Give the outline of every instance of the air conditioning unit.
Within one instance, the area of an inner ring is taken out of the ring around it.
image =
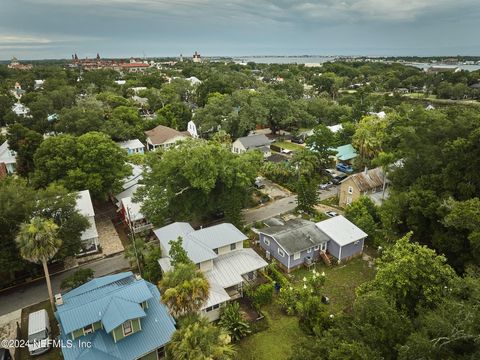
[[[270,251],[266,251],[266,256],[267,260],[270,260],[271,259],[271,255]]]

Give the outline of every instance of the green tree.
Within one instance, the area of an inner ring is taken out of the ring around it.
[[[170,248],[169,253],[170,260],[171,266],[175,267],[178,264],[187,264],[191,263],[191,261],[186,251],[183,246],[183,241],[182,237],[178,237],[177,240],[173,240],[169,241]]]
[[[222,329],[208,322],[207,318],[201,318],[188,324],[183,325],[172,335],[172,339],[167,347],[167,353],[169,357],[174,360],[226,360],[233,359],[235,355],[234,349],[230,343],[230,336]]]
[[[383,144],[386,134],[385,130],[388,123],[386,120],[374,115],[366,116],[361,119],[353,136],[352,143],[359,151],[359,153],[364,162],[368,164],[370,160],[371,160],[382,151]]]
[[[162,280],[158,283],[162,297],[162,302],[166,305],[173,316],[178,319],[198,312],[203,306],[207,300],[209,295],[209,283],[205,276],[201,271],[196,269],[196,264],[190,263],[177,263],[173,269],[163,274]]]
[[[241,312],[239,302],[229,302],[223,310],[219,320],[218,325],[225,329],[229,334],[233,341],[238,341],[244,337],[251,333],[250,326],[246,319],[244,314]]]
[[[8,133],[7,137],[10,149],[17,153],[16,160],[17,160],[16,167],[17,174],[27,177],[34,169],[33,159],[35,152],[43,140],[43,136],[36,132],[27,128],[20,124],[14,124],[8,127]]]
[[[451,287],[453,282],[456,278],[455,272],[446,262],[445,257],[437,254],[426,246],[422,246],[417,243],[410,242],[410,234],[396,242],[392,247],[386,250],[381,258],[376,261],[378,270],[374,280],[361,286],[357,292],[359,296],[373,289],[380,293],[394,304],[397,308],[406,310],[411,314],[415,313],[417,306],[432,307],[442,299],[445,287]]]
[[[52,288],[47,263],[57,252],[61,245],[61,241],[57,236],[58,227],[52,220],[35,217],[28,223],[23,223],[16,238],[17,243],[21,256],[25,259],[32,262],[42,264],[45,275],[52,310],[54,311],[54,302]]]
[[[317,183],[311,179],[307,179],[305,176],[301,176],[297,183],[297,207],[298,209],[307,213],[314,213],[314,206],[318,203],[317,187]]]
[[[370,239],[371,239],[375,242],[377,238],[379,216],[375,205],[369,197],[365,196],[362,196],[348,206],[345,210],[345,217],[351,221],[365,232],[366,232]]]
[[[56,181],[63,185],[70,190],[90,190],[93,196],[106,198],[108,194],[119,189],[121,180],[130,174],[131,169],[126,163],[127,154],[115,144],[107,135],[96,132],[91,132],[76,138],[70,135],[60,135],[46,139],[36,151],[34,158],[35,165],[34,182],[37,186],[45,186],[50,183]]]
[[[60,287],[63,291],[68,291],[75,288],[80,286],[94,278],[94,271],[89,268],[83,268],[74,272],[74,273],[62,280]]]

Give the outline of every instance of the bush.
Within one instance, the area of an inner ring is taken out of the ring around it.
[[[244,314],[240,310],[239,303],[235,302],[230,302],[224,309],[220,318],[218,324],[226,330],[234,341],[237,341],[251,333],[250,326],[246,320]]]
[[[299,298],[299,294],[297,290],[290,286],[289,287],[281,288],[278,300],[282,310],[286,312],[286,314],[291,315],[295,315],[297,307],[297,303]]]
[[[277,268],[275,264],[275,262],[270,263],[266,268],[266,272],[270,278],[271,278],[283,288],[289,286],[290,284],[288,280]]]
[[[272,301],[275,287],[273,283],[269,283],[260,285],[256,288],[250,288],[252,287],[246,289],[246,293],[248,297],[251,301],[254,308],[258,311],[264,306]]]
[[[61,282],[60,287],[63,291],[67,290],[67,291],[75,288],[93,279],[94,275],[94,271],[92,269],[88,268],[83,268],[85,269],[80,269],[76,271],[71,275],[66,278]]]

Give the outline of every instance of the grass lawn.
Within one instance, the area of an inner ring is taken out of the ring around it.
[[[274,145],[275,145],[288,150],[295,151],[303,150],[304,148],[304,147],[298,144],[290,142],[283,141],[281,142],[275,142]]]
[[[292,347],[299,339],[306,336],[299,327],[298,318],[294,316],[288,316],[283,313],[278,305],[274,302],[266,307],[262,310],[269,324],[269,329],[249,336],[241,341],[237,346],[237,360],[279,360],[286,359],[291,355]]]
[[[325,272],[326,278],[324,289],[324,294],[330,298],[330,305],[333,313],[339,312],[343,310],[349,311],[355,299],[355,290],[357,286],[365,282],[373,279],[375,274],[373,269],[368,267],[368,263],[359,257],[339,266],[326,267],[322,262],[315,265],[316,270],[320,272]],[[302,268],[292,272],[293,282],[299,286],[303,284],[302,278],[308,274],[309,270]]]
[[[51,339],[55,339],[59,334],[59,330],[55,319],[52,312],[49,301],[46,301],[27,307],[22,310],[21,323],[21,331],[22,339],[27,340],[28,336],[28,315],[33,312],[43,309],[47,310],[49,317],[52,335],[51,334]],[[54,348],[50,349],[47,353],[37,356],[33,357],[29,355],[28,348],[25,347],[20,349],[16,354],[16,359],[23,360],[29,359],[48,360],[58,360],[63,359],[60,348]]]
[[[268,329],[244,338],[237,346],[237,360],[279,360],[286,359],[291,355],[292,347],[301,339],[307,335],[299,328],[297,316],[287,316],[281,310],[275,299],[273,303],[261,310],[265,315],[269,324]],[[351,309],[355,296],[355,289],[359,285],[374,278],[374,270],[369,268],[367,262],[357,258],[339,266],[326,267],[322,263],[315,266],[317,271],[324,271],[326,275],[326,280],[323,293],[330,298],[330,306],[332,314]],[[309,270],[302,268],[293,272],[290,277],[295,286],[301,286],[303,277],[308,275]]]

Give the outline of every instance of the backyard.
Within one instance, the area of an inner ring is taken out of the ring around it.
[[[274,302],[262,309],[269,326],[266,330],[251,335],[241,341],[237,346],[237,359],[254,360],[287,359],[291,353],[292,348],[299,339],[306,337],[299,326],[297,317],[284,314],[274,298]],[[326,274],[326,280],[322,295],[328,296],[330,300],[329,306],[332,313],[337,313],[343,310],[351,310],[355,297],[355,290],[357,286],[374,278],[374,270],[368,266],[368,262],[358,258],[343,265],[327,267],[322,264],[316,264],[315,269]],[[303,282],[303,277],[307,275],[310,270],[303,268],[291,273],[291,279],[294,286],[301,286]]]

